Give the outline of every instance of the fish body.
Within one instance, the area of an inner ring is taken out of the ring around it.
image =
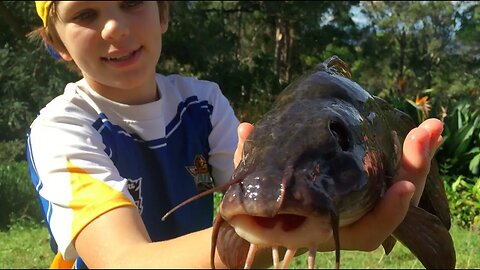
[[[232,181],[224,195],[214,226],[214,234],[212,240],[212,259],[216,247],[223,262],[234,268],[251,266],[256,249],[273,247],[274,266],[278,266],[277,247],[285,247],[290,257],[299,249],[308,248],[313,258],[317,246],[334,236],[339,257],[338,228],[353,223],[370,211],[393,183],[393,177],[400,164],[403,138],[416,125],[407,115],[389,105],[381,99],[372,95],[350,79],[350,72],[346,64],[334,55],[291,84],[279,94],[271,110],[265,114],[244,143],[243,157],[232,177]],[[406,218],[384,245],[386,254],[392,249],[396,239],[406,245],[427,268],[453,268],[455,264],[455,252],[450,234],[450,215],[443,185],[438,176],[438,168],[433,163],[419,207],[411,206]],[[308,267],[314,267],[311,260]]]

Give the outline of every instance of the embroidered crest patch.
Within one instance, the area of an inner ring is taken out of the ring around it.
[[[139,210],[139,213],[142,214],[143,208],[142,186],[142,177],[138,177],[140,178],[134,180],[130,179],[127,179],[127,187],[129,192],[133,198],[136,205]]]
[[[187,171],[193,176],[198,191],[200,192],[213,188],[213,182],[210,176],[210,175],[207,162],[203,155],[196,155],[194,161],[194,166],[186,166]]]

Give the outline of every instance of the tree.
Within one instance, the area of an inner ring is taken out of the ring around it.
[[[32,2],[22,1],[6,1],[0,3],[0,14],[5,15],[0,18],[0,27],[5,30],[0,35],[0,78],[0,129],[5,132],[0,133],[0,141],[24,138],[30,124],[41,108],[54,97],[62,92],[66,83],[79,77],[70,72],[62,65],[49,56],[42,44],[28,41],[25,35],[37,26],[41,26],[41,21],[36,15]]]

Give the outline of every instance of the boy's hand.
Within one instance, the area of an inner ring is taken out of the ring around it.
[[[395,229],[402,221],[406,215],[410,203],[417,205],[421,197],[426,180],[427,175],[430,169],[430,162],[442,141],[443,123],[437,119],[427,119],[416,128],[412,129],[408,134],[404,142],[403,147],[402,165],[395,177],[395,183],[388,190],[373,210],[368,213],[358,221],[348,226],[340,228],[340,243],[341,249],[353,250],[372,251],[379,247],[382,243]],[[253,125],[246,123],[241,123],[238,128],[239,143],[234,156],[234,163],[236,168],[242,158],[243,143],[253,129]],[[329,251],[334,250],[333,238],[332,240],[319,247],[318,251]]]

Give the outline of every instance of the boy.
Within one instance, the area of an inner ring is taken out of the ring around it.
[[[50,267],[101,268],[132,268],[136,267],[177,268],[209,267],[209,261],[212,213],[212,197],[205,197],[181,208],[162,223],[161,216],[177,204],[211,186],[226,183],[240,159],[243,142],[253,127],[246,123],[240,125],[228,101],[222,94],[217,84],[192,78],[175,75],[165,76],[154,72],[161,53],[162,37],[168,29],[168,6],[166,2],[118,1],[97,2],[93,1],[36,1],[37,10],[44,26],[35,32],[69,67],[78,71],[84,77],[77,82],[67,84],[64,94],[56,98],[47,105],[32,124],[27,139],[27,158],[33,182],[38,192],[56,256]],[[431,119],[412,131],[405,141],[403,166],[396,178],[400,181],[389,189],[382,201],[373,211],[356,223],[340,231],[342,249],[373,250],[401,223],[413,195],[412,203],[418,203],[429,167],[429,162],[441,141],[441,122]],[[318,250],[332,250],[331,242]],[[217,256],[217,267],[225,267]],[[371,224],[376,224],[374,232]]]

